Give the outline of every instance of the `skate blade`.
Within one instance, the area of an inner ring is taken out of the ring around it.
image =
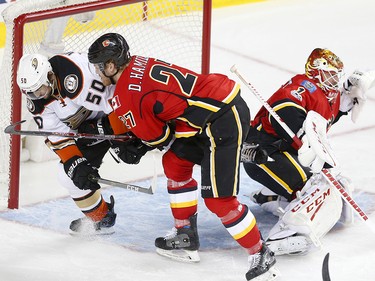
[[[70,233],[73,236],[88,237],[92,237],[100,235],[110,235],[114,233],[115,231],[113,227],[104,227],[100,229],[99,230],[95,229],[95,226],[93,222],[88,220],[86,220],[82,222],[82,223],[78,230],[79,231],[75,231],[71,230]]]
[[[175,250],[166,250],[158,248],[156,248],[156,252],[160,255],[169,258],[173,260],[190,263],[196,263],[200,261],[200,259],[198,251],[182,250],[183,249]]]
[[[78,237],[87,237],[87,238],[91,237],[100,236],[111,235],[115,233],[115,230],[111,227],[112,228],[107,228],[99,230],[95,230],[87,232],[83,231],[75,232],[77,231],[70,231],[70,235]]]
[[[252,279],[250,280],[253,281],[271,281],[276,280],[279,276],[280,278],[281,274],[279,270],[274,266],[268,270],[268,271],[263,274]]]

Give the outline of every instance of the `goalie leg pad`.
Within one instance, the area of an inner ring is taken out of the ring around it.
[[[320,239],[334,226],[341,216],[342,208],[342,202],[341,197],[338,191],[330,186],[328,182],[321,176],[317,174],[317,177],[313,177],[311,185],[302,195],[300,194],[296,199],[291,202],[281,220],[291,229],[301,234]]]
[[[320,240],[335,224],[340,219],[343,203],[337,190],[331,187],[321,175],[315,175],[309,181],[301,192],[297,193],[297,198],[290,203],[276,225],[271,230],[267,240],[267,244],[276,255],[291,254],[289,255],[304,254],[315,248],[320,248]]]
[[[276,256],[281,255],[304,255],[308,253],[312,247],[312,243],[310,239],[308,237],[301,235],[293,235],[295,236],[290,236],[282,239],[272,240],[268,240],[267,239],[266,244],[269,248]]]
[[[350,225],[354,223],[354,211],[352,207],[343,200],[343,206],[340,221],[346,225]],[[353,195],[354,188],[352,184],[350,179],[342,175],[337,175],[337,179],[342,186],[344,187],[346,192],[352,197]]]

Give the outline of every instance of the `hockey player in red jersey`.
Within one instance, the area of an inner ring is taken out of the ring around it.
[[[320,246],[319,239],[327,233],[339,219],[343,205],[340,196],[319,173],[323,167],[331,168],[337,164],[325,134],[330,128],[341,116],[352,112],[352,119],[355,120],[365,100],[365,93],[373,81],[372,76],[356,70],[343,85],[342,81],[344,65],[340,58],[328,49],[315,48],[309,56],[305,65],[305,73],[296,75],[272,95],[267,102],[293,132],[302,140],[303,144],[301,148],[296,147],[291,138],[287,133],[265,108],[261,108],[251,123],[251,127],[246,142],[256,147],[265,150],[272,161],[258,164],[252,163],[244,163],[244,168],[250,177],[265,187],[251,195],[252,201],[261,205],[263,209],[281,216],[279,222],[271,229],[267,243],[276,255],[287,254],[300,254],[305,253],[315,246]],[[319,126],[314,128],[316,135],[308,134],[305,128],[313,118]],[[350,191],[350,187],[347,181],[338,174],[337,179]],[[346,210],[349,219],[351,212]],[[311,203],[316,201],[316,208]],[[285,210],[281,213],[279,207]],[[324,137],[317,138],[319,134]]]
[[[241,97],[239,85],[222,74],[201,75],[179,66],[153,58],[135,55],[130,56],[128,43],[120,34],[110,33],[100,37],[90,46],[88,54],[89,61],[95,65],[97,72],[101,77],[104,85],[116,84],[116,88],[112,101],[114,111],[130,131],[150,147],[169,148],[162,158],[165,175],[168,179],[167,187],[175,226],[170,236],[156,238],[155,243],[158,253],[171,258],[186,261],[199,261],[199,239],[197,229],[197,205],[198,191],[197,182],[192,178],[193,164],[201,164],[201,194],[208,209],[219,217],[224,226],[236,241],[249,252],[250,268],[246,275],[247,280],[273,280],[276,276],[274,265],[276,261],[273,255],[263,243],[254,217],[248,207],[238,201],[240,152],[243,141],[248,131],[250,120],[249,109]]]
[[[22,93],[26,95],[28,108],[40,130],[55,132],[69,132],[84,131],[100,123],[101,128],[108,130],[103,133],[111,134],[112,133],[121,134],[127,131],[125,127],[112,112],[109,101],[113,94],[113,87],[107,87],[102,84],[99,77],[95,72],[93,65],[89,64],[86,54],[71,53],[52,56],[49,60],[45,56],[38,54],[27,54],[22,57],[19,63],[17,75],[17,81]],[[58,169],[58,179],[61,185],[67,188],[73,200],[86,217],[72,221],[70,227],[72,233],[86,234],[90,231],[94,234],[107,234],[113,232],[116,216],[113,196],[110,197],[110,202],[105,202],[101,194],[99,184],[90,180],[89,176],[99,177],[98,170],[104,156],[111,147],[115,149],[121,159],[128,163],[137,163],[143,152],[132,154],[131,152],[135,143],[112,142],[100,140],[78,139],[50,136],[45,141],[48,147],[58,155],[61,160]]]

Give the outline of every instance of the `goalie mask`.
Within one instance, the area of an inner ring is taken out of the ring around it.
[[[342,62],[339,57],[334,54],[334,53],[327,49],[316,48],[312,52],[308,58],[305,67],[305,73],[309,78],[317,80],[319,87],[323,89],[327,96],[328,100],[333,100],[337,96],[339,88],[340,82],[344,74],[343,69],[344,66]]]
[[[48,78],[48,73],[53,71],[50,63],[46,57],[42,55],[38,54],[26,54],[20,59],[17,72],[17,83],[22,93],[27,95],[32,100],[44,98],[50,91],[47,87],[53,88]]]
[[[103,72],[105,67],[105,64],[109,62],[113,62],[118,68],[128,63],[130,59],[129,47],[124,37],[119,34],[115,33],[107,33],[98,38],[89,48],[88,54],[88,58],[90,63],[98,65],[100,71]]]

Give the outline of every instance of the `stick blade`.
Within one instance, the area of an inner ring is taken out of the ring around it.
[[[236,73],[237,69],[236,65],[233,65],[230,69],[230,71],[234,73],[235,71]]]
[[[7,126],[4,130],[4,133],[9,134],[18,134],[17,130],[14,128],[19,125],[20,125],[25,122],[27,121],[25,120],[21,120],[23,121],[16,122],[12,124]]]
[[[322,275],[323,281],[331,281],[329,272],[329,268],[328,264],[329,260],[329,254],[328,252],[324,258],[322,268]]]

